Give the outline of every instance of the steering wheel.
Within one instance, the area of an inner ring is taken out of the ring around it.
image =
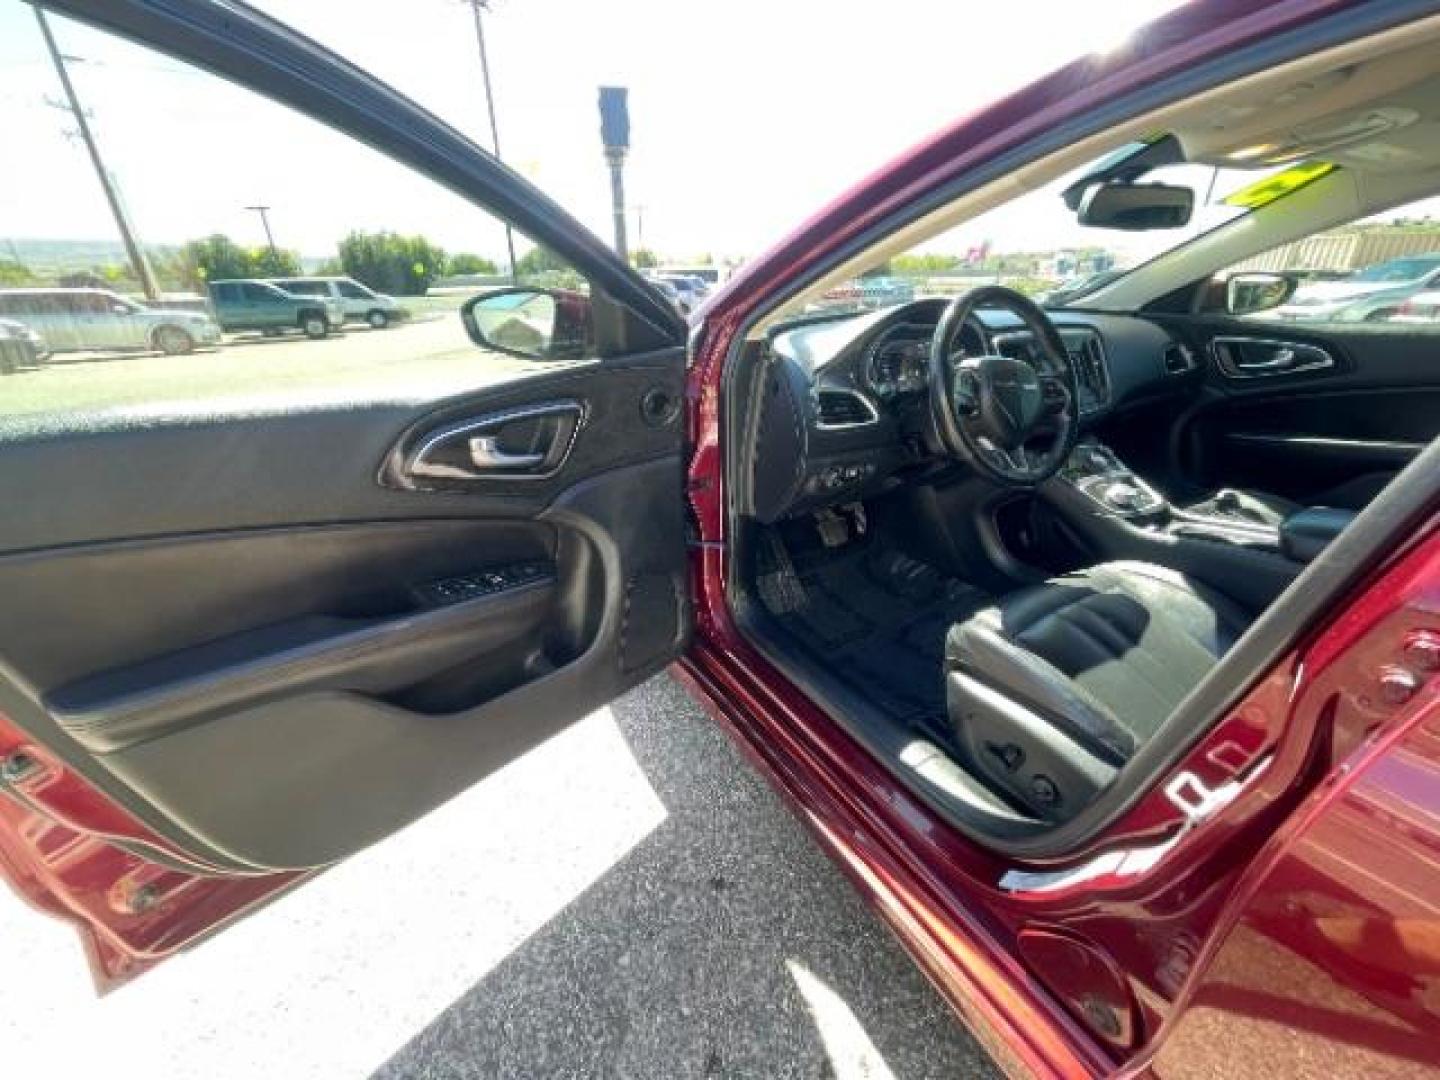
[[[993,285],[974,288],[952,300],[941,316],[931,343],[929,381],[936,429],[944,449],[992,481],[1007,487],[1032,487],[1056,473],[1072,451],[1079,435],[1077,378],[1058,330],[1043,310],[1026,296],[1003,286]],[[976,310],[981,308],[1002,308],[1017,315],[1034,339],[1033,362],[999,355],[968,356],[958,344],[961,332]]]

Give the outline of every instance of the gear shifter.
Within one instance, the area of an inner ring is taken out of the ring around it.
[[[1147,501],[1145,494],[1141,489],[1131,483],[1120,481],[1109,485],[1103,491],[1102,498],[1105,503],[1122,512],[1133,512],[1144,508]]]
[[[1120,516],[1147,515],[1160,512],[1166,508],[1165,500],[1125,466],[1105,445],[1088,440],[1076,448],[1060,475],[1095,502],[1109,511]]]

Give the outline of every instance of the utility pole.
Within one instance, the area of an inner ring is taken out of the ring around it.
[[[251,205],[244,208],[249,211],[257,212],[260,217],[269,248],[273,258],[277,260],[277,267],[279,255],[268,220],[268,211],[272,208],[268,205]]]
[[[69,109],[75,120],[82,140],[86,147],[130,261],[146,298],[152,301],[158,299],[159,293],[152,271],[134,234],[113,179],[105,167],[85,113],[82,108],[42,8],[37,3],[32,5],[43,39],[69,104]]]
[[[494,156],[497,161],[502,161],[493,93],[483,28],[482,9],[488,11],[489,0],[466,0],[472,10],[476,35]],[[512,283],[518,284],[518,273],[512,227],[507,219],[504,226]]]

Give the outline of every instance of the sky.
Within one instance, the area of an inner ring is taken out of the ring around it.
[[[492,0],[485,22],[504,158],[603,236],[610,236],[608,180],[598,136],[597,86],[624,85],[630,90],[632,148],[626,170],[631,247],[642,245],[676,258],[753,254],[773,243],[833,197],[931,132],[1082,54],[1114,48],[1135,27],[1174,6],[1174,0],[1129,0],[1124,4],[1086,5],[1067,0],[1010,0],[1001,4],[890,0],[883,4],[750,0],[702,5],[672,0]],[[277,244],[313,256],[325,256],[351,227],[425,233],[448,250],[499,254],[504,241],[494,222],[437,187],[310,121],[173,61],[53,16],[52,25],[138,231],[147,244],[172,244],[220,230],[249,245],[264,241],[258,217],[245,206],[268,203]],[[113,227],[68,115],[46,102],[61,97],[27,3],[0,0],[0,110],[10,163],[0,166],[0,238],[113,238]],[[484,144],[489,142],[472,15],[462,0],[263,0],[257,5],[368,69]],[[1051,235],[1048,222],[1029,228],[1036,238]]]

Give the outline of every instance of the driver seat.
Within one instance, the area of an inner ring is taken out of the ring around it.
[[[1255,615],[1215,588],[1162,566],[1129,561],[1100,564],[1017,592],[950,629],[945,656],[948,715],[966,763],[1026,811],[1052,823],[1069,819],[1094,797],[1205,676],[1247,628]]]

